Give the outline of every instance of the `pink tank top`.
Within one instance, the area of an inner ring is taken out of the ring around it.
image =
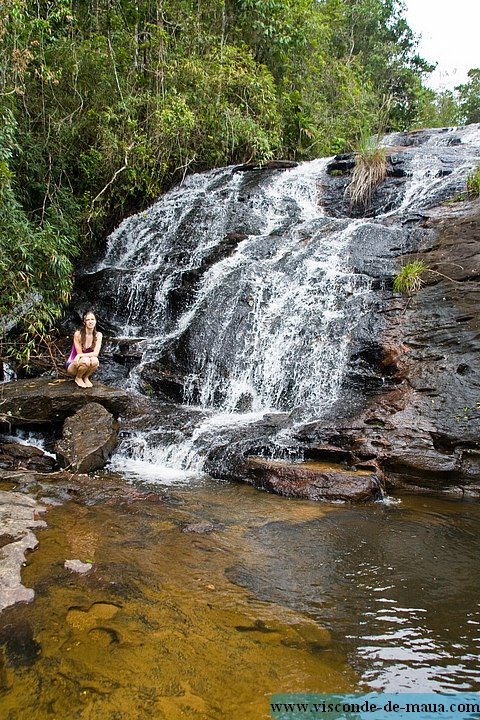
[[[72,345],[71,351],[66,363],[66,368],[70,367],[69,366],[73,361],[77,355],[77,354],[74,342]],[[93,352],[93,348],[88,348],[82,351],[86,353]]]

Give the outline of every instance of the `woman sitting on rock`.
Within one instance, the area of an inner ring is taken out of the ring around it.
[[[75,383],[82,388],[91,388],[92,384],[89,378],[95,372],[99,365],[98,356],[101,348],[102,340],[102,333],[96,330],[96,316],[91,310],[87,310],[83,315],[83,324],[82,328],[76,330],[73,337],[73,342],[71,352],[66,364],[67,373],[74,377]]]

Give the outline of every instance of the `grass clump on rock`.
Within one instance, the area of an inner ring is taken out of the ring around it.
[[[380,145],[379,137],[367,137],[365,136],[361,138],[359,147],[355,153],[355,167],[353,168],[351,180],[347,188],[350,198],[350,207],[363,207],[365,211],[370,204],[374,191],[385,178],[387,173],[387,160],[386,149]]]
[[[394,292],[411,295],[419,290],[424,283],[422,276],[429,269],[421,260],[415,260],[403,266],[400,271],[395,277],[393,283],[393,288]]]

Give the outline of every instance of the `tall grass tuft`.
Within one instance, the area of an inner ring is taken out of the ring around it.
[[[361,206],[365,211],[371,203],[373,194],[375,190],[385,178],[387,174],[387,156],[386,149],[381,146],[382,135],[389,124],[389,117],[394,97],[390,95],[383,95],[379,106],[375,112],[375,124],[377,128],[376,133],[372,132],[372,125],[366,120],[359,137],[357,148],[355,152],[355,166],[352,172],[351,180],[346,191],[350,196],[350,208]]]
[[[381,146],[379,137],[363,136],[360,141],[359,146],[355,154],[355,165],[347,190],[350,196],[350,207],[362,207],[365,211],[371,203],[373,194],[378,185],[385,179],[387,172],[387,158],[385,148]]]
[[[421,288],[424,283],[422,276],[423,273],[430,270],[422,261],[415,260],[402,267],[400,271],[395,277],[393,283],[393,291],[405,294],[410,296]]]

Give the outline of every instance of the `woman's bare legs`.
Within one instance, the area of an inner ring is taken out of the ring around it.
[[[89,377],[95,372],[99,365],[98,357],[93,357],[88,359],[90,364],[87,370],[83,376],[83,381],[86,388],[93,387]]]
[[[91,387],[92,385],[89,380],[89,385],[85,381],[85,377],[88,371],[93,372],[90,368],[91,360],[96,358],[83,358],[76,359],[71,363],[67,369],[68,374],[74,377],[74,381],[79,387],[84,388]],[[97,361],[97,367],[98,365],[98,359]]]

